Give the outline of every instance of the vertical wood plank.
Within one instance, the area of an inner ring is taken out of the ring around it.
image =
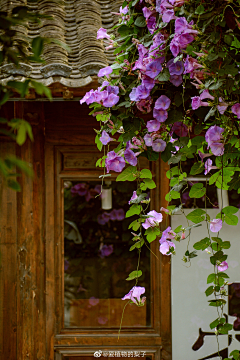
[[[171,335],[171,257],[161,255],[161,281],[160,279],[161,287],[161,329],[162,345],[161,360],[172,360]],[[169,205],[165,199],[166,194],[169,192],[169,181],[167,177],[166,178],[166,173],[169,169],[169,165],[161,160],[160,165],[160,200],[161,206],[166,208]],[[162,230],[166,229],[167,226],[169,226],[169,216],[163,213]]]
[[[17,247],[16,243],[17,239],[16,212],[16,192],[6,187],[3,183],[3,179],[0,177],[0,335],[0,359],[6,359],[17,360],[16,342],[17,334],[17,317],[16,290],[17,268]],[[7,142],[6,143],[0,142],[0,155],[2,159],[7,154],[15,154],[15,143]]]
[[[43,119],[40,115],[38,118],[34,117],[33,129],[34,137],[34,144],[28,138],[23,146],[17,148],[17,154],[20,158],[33,166],[34,174],[33,179],[23,174],[19,181],[23,190],[17,196],[18,251],[18,259],[17,304],[18,308],[17,317],[18,329],[17,344],[18,360],[45,360],[45,300],[45,272],[44,268],[45,264],[44,223],[44,200],[45,196],[44,189],[44,144]],[[15,104],[15,117],[20,118],[26,118],[26,115],[30,116],[32,111],[37,111],[41,115],[41,104],[24,103],[19,102]]]
[[[54,345],[55,323],[55,276],[54,250],[55,252],[54,243],[55,232],[54,229],[54,147],[46,142],[45,153],[45,162],[46,184],[46,355],[47,360],[54,360]]]

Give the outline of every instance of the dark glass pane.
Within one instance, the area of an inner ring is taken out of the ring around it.
[[[101,190],[101,182],[93,181],[87,182],[73,181],[64,181],[64,257],[65,279],[64,290],[65,312],[64,316],[65,322],[65,327],[112,327],[119,328],[124,306],[127,302],[120,299],[135,285],[135,281],[125,281],[130,272],[137,269],[138,254],[136,250],[129,252],[129,248],[133,244],[131,232],[128,228],[134,217],[125,218],[125,214],[129,207],[128,202],[135,188],[135,184],[130,182],[112,182],[110,186],[112,194],[112,208],[108,210],[102,210],[102,196],[98,196]],[[138,286],[146,287],[147,300],[145,306],[139,307],[134,304],[130,304],[125,308],[122,327],[141,327],[150,325],[150,252],[144,245],[141,252],[140,267],[144,274],[139,278]]]

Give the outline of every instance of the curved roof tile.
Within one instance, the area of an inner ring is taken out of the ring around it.
[[[19,69],[12,64],[6,64],[0,67],[0,80],[4,83],[11,79],[17,79],[23,82],[26,77],[35,79],[47,85],[57,82],[69,87],[80,87],[85,86],[91,82],[91,75],[96,75],[101,67],[106,66],[114,61],[113,49],[106,51],[103,45],[103,42],[96,39],[97,31],[100,27],[111,29],[119,19],[111,12],[118,12],[123,0],[41,0],[37,1],[31,0],[11,0],[11,6],[9,0],[0,0],[0,8],[4,11],[10,11],[9,6],[13,7],[27,4],[29,11],[34,12],[38,11],[48,15],[53,16],[51,20],[47,19],[43,19],[40,24],[30,23],[28,30],[24,27],[18,26],[17,31],[17,37],[23,40],[25,36],[32,39],[39,36],[56,39],[65,44],[71,49],[70,53],[58,44],[54,43],[49,43],[44,45],[43,55],[44,63],[20,64]]]

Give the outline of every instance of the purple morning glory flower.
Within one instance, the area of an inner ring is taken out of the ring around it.
[[[168,117],[168,112],[165,110],[158,110],[154,108],[153,113],[153,117],[159,121],[160,122],[164,122]]]
[[[171,101],[167,96],[163,95],[162,95],[156,100],[154,108],[158,110],[167,110],[169,108]]]
[[[170,226],[165,230],[163,231],[162,236],[159,241],[160,245],[159,251],[164,255],[171,255],[171,253],[169,253],[171,247],[173,247],[175,250],[175,245],[171,240],[175,239],[176,233],[175,233],[172,231]]]
[[[175,63],[174,64],[174,59],[170,59],[172,60],[168,61],[167,66],[169,70],[170,75],[180,75],[182,74],[184,69],[183,64],[183,62],[182,61],[178,61]]]
[[[156,16],[151,16],[147,21],[147,27],[150,33],[153,34],[155,30],[156,26]]]
[[[180,137],[183,137],[187,136],[188,132],[188,129],[186,125],[181,122],[175,122],[172,127],[172,131],[175,132],[176,135]]]
[[[123,8],[122,9],[122,5],[119,10],[120,14],[126,15],[127,14],[129,9],[128,10],[128,6],[126,6]]]
[[[139,85],[136,89],[135,98],[136,96],[139,100],[143,99],[146,99],[150,94],[150,90],[148,89],[143,85]]]
[[[215,125],[213,126],[211,126],[207,131],[205,135],[205,138],[208,144],[208,148],[210,147],[212,151],[212,153],[216,156],[220,156],[224,154],[224,144],[220,141],[223,139],[222,132],[224,132],[224,129]]]
[[[111,85],[107,86],[106,91],[107,89],[108,94],[114,93],[112,94],[118,95],[119,91],[119,87],[117,86],[109,86]]]
[[[129,299],[130,300],[136,304],[139,305],[143,305],[146,298],[142,298],[141,300],[140,296],[145,293],[145,289],[144,287],[134,286],[129,292],[129,293],[125,295],[122,299],[123,300]]]
[[[159,250],[163,255],[171,255],[170,251],[169,253],[170,249],[170,248],[174,248],[175,250],[175,244],[173,242],[166,240],[167,241],[163,241],[160,245]]]
[[[231,109],[232,113],[236,115],[239,120],[240,118],[240,104],[238,103],[237,103],[233,105]]]
[[[125,218],[125,213],[123,209],[121,208],[119,209],[114,209],[112,212],[115,210],[116,218],[116,220],[121,221]]]
[[[150,134],[146,134],[144,137],[144,139],[146,146],[152,146],[152,142],[153,142],[152,138]]]
[[[208,102],[204,102],[201,100],[208,98],[212,100],[214,100],[214,97],[209,94],[208,90],[204,90],[200,96],[196,96],[191,98],[192,100],[192,109],[195,110],[202,106],[210,106]]]
[[[107,30],[103,28],[100,28],[97,32],[97,39],[105,39],[103,38],[109,39],[110,37],[111,36],[107,34]]]
[[[98,77],[102,77],[105,76],[109,77],[109,75],[113,72],[113,68],[112,70],[111,66],[107,66],[107,67],[100,69],[98,73]]]
[[[153,210],[146,214],[151,217],[146,219],[144,223],[142,223],[142,226],[146,229],[150,228],[148,227],[153,227],[157,226],[160,222],[162,222],[163,217],[161,213],[158,213],[154,210]]]
[[[155,79],[154,78],[162,71],[162,66],[159,60],[160,59],[157,59],[153,61],[146,66],[146,70],[145,74],[151,78]]]
[[[101,225],[105,225],[110,219],[110,214],[106,212],[103,213],[98,215],[97,218],[97,222]]]
[[[166,23],[169,23],[171,20],[176,18],[175,15],[175,14],[174,10],[168,9],[170,10],[166,10],[163,14],[162,17],[162,21]]]
[[[221,230],[222,226],[222,220],[220,219],[212,219],[214,220],[210,221],[210,231],[215,232],[219,232]]]
[[[217,268],[219,272],[226,271],[228,268],[228,263],[226,261],[222,261],[224,262],[220,262],[222,263],[218,265]]]
[[[103,131],[100,138],[99,139],[103,145],[106,145],[112,140],[108,133],[104,130]]]
[[[205,165],[204,163],[205,169],[204,173],[205,175],[207,174],[213,169],[219,169],[215,166],[212,166],[212,161],[213,160],[209,159],[205,162]]]
[[[139,101],[140,100],[137,94],[136,93],[137,88],[134,87],[129,95],[130,100],[133,101]]]
[[[172,53],[172,54],[175,58],[179,53],[180,52],[179,37],[178,35],[175,35],[170,44],[170,49]]]
[[[132,150],[128,149],[126,149],[124,153],[125,160],[131,165],[134,166],[136,166],[138,161],[136,156],[134,152]]]
[[[99,303],[99,299],[98,299],[94,297],[90,297],[89,302],[89,303],[91,306],[95,306]]]
[[[203,163],[203,159],[207,157],[212,156],[212,154],[208,153],[206,154],[202,153],[199,149],[198,153],[201,159],[202,164]]]
[[[133,191],[133,194],[131,198],[128,203],[130,206],[131,202],[132,201],[134,200],[137,199],[138,196],[137,195],[136,191]]]
[[[177,87],[182,84],[183,80],[182,81],[182,76],[180,75],[171,75],[169,81],[174,85]]]
[[[104,244],[100,249],[99,256],[102,258],[106,257],[112,254],[113,252],[113,245],[106,245]]]
[[[166,146],[166,142],[164,140],[160,139],[157,139],[153,141],[152,145],[152,149],[156,152],[163,152],[165,150]]]
[[[193,71],[199,68],[203,68],[203,65],[199,64],[195,58],[191,57],[188,54],[187,57],[184,63],[184,69],[185,67],[184,74],[191,73],[195,72]]]
[[[87,184],[83,183],[81,183],[74,185],[71,189],[71,194],[74,195],[78,194],[80,196],[84,196],[86,195],[88,190],[87,189]]]
[[[143,80],[142,81],[142,85],[144,85],[147,89],[152,90],[155,84],[155,80],[147,76],[144,76]]]
[[[191,23],[188,23],[185,17],[180,17],[176,19],[175,24],[175,32],[176,34],[189,33],[193,33],[197,34],[198,32],[197,30],[193,30],[192,27]]]
[[[116,105],[119,100],[119,96],[114,94],[115,93],[111,93],[103,102],[103,106],[107,107],[111,107],[115,105]]]
[[[223,115],[224,113],[227,109],[229,104],[224,101],[220,96],[219,99],[219,105],[218,103],[217,108],[220,114]],[[240,111],[239,114],[240,116]]]
[[[107,155],[107,157],[105,161],[105,163],[107,170],[107,172],[108,174],[111,169],[111,171],[120,172],[122,171],[126,164],[124,158],[118,155],[113,151],[110,151]]]
[[[145,8],[142,8],[142,11],[144,16],[146,20],[155,13],[155,10],[151,10],[151,9],[147,7],[143,7]]]
[[[146,126],[148,130],[148,132],[152,132],[157,131],[160,129],[160,122],[156,120],[151,120],[147,122]]]
[[[195,96],[191,98],[192,100],[192,108],[193,110],[197,110],[199,107],[204,106],[209,106],[208,102],[202,102],[199,96]]]

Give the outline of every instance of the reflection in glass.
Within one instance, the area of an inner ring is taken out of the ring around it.
[[[64,269],[65,273],[64,282],[64,313],[65,327],[77,326],[82,327],[112,327],[119,328],[123,308],[127,301],[120,300],[135,285],[135,281],[125,281],[130,272],[137,269],[138,254],[136,250],[129,252],[129,248],[133,245],[131,232],[128,228],[134,217],[125,218],[125,214],[129,207],[128,202],[135,188],[135,184],[130,182],[112,182],[112,209],[102,210],[101,189],[101,182],[93,181],[89,182],[73,181],[64,181]],[[141,251],[140,268],[143,272],[137,285],[146,287],[147,300],[145,306],[139,308],[134,304],[127,305],[124,314],[122,327],[141,327],[150,325],[150,254],[148,249],[144,246]]]

